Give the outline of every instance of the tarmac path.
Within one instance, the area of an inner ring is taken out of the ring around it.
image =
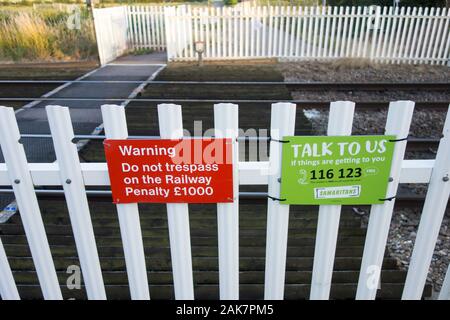
[[[145,86],[138,83],[83,83],[83,81],[94,80],[106,80],[147,81],[153,79],[165,66],[164,57],[159,53],[147,55],[135,56],[126,56],[118,59],[113,62],[92,71],[77,79],[80,82],[70,82],[47,93],[45,97],[55,99],[50,101],[33,101],[15,112],[21,134],[49,134],[50,130],[45,109],[46,105],[57,105],[69,107],[75,135],[80,134],[99,134],[102,130],[101,104],[119,104],[126,105],[129,98],[133,98]],[[52,138],[28,138],[21,138],[29,163],[43,163],[55,161],[56,157],[54,151]],[[0,198],[0,210],[12,201],[13,196],[2,194]],[[81,100],[64,101],[57,98],[100,98],[106,100],[93,100],[89,101]],[[108,101],[108,99],[123,99],[123,101]],[[0,151],[0,163],[5,161]]]

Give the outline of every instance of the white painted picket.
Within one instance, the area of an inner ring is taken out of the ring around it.
[[[395,200],[395,198],[380,205],[373,205],[370,212],[369,221],[359,278],[356,299],[366,300],[375,298],[377,291],[381,273],[382,264],[390,226]],[[410,101],[399,101],[390,103],[385,130],[385,134],[398,136],[401,139],[407,137],[409,132],[414,108],[414,103]],[[395,144],[393,156],[393,165],[391,166],[390,179],[387,192],[387,199],[396,195],[400,178],[401,166],[401,161],[404,157],[406,146],[406,141],[399,141]]]
[[[450,183],[449,179],[450,173],[450,108],[449,109],[443,131],[443,137],[440,142],[438,151],[436,158],[434,167],[429,184],[427,196],[425,202],[413,251],[403,294],[402,299],[420,299],[425,285],[434,249],[438,236],[450,193]]]
[[[218,252],[219,258],[219,269],[220,299],[227,300],[235,300],[239,299],[239,195],[239,170],[238,166],[233,166],[233,203],[218,203],[217,208],[218,238],[219,248]],[[239,148],[237,140],[239,132],[238,121],[238,105],[224,103],[214,104],[215,137],[220,138],[232,138],[232,143],[233,163],[238,163],[238,152]]]
[[[131,298],[134,300],[146,300],[150,299],[150,295],[147,276],[144,248],[139,216],[138,206],[135,202],[134,204],[116,204],[119,221],[120,229],[123,245],[128,277],[129,281]],[[126,121],[125,110],[123,107],[115,105],[104,105],[101,107],[104,124],[105,134],[108,139],[128,139],[128,131]]]
[[[175,289],[175,298],[183,300],[194,300],[194,289],[192,265],[188,204],[184,203],[168,203],[167,208],[168,222],[174,285]],[[172,104],[160,104],[158,107],[158,114],[161,139],[179,139],[183,137],[183,126],[181,106]]]
[[[106,299],[106,296],[96,244],[87,198],[85,190],[77,147],[73,142],[74,136],[69,110],[69,108],[49,105],[46,109],[50,128],[53,140],[55,152],[60,173],[61,185],[63,186],[76,245],[79,256],[88,298],[97,300]]]
[[[310,299],[313,300],[325,300],[329,298],[337,240],[341,210],[341,205],[321,205],[319,208],[318,219],[312,277]],[[327,134],[334,136],[340,136],[351,135],[354,112],[355,104],[352,102],[344,102],[340,101],[331,103]]]
[[[110,186],[106,163],[80,163],[72,142],[73,132],[67,107],[49,106],[47,110],[58,161],[53,163],[27,163],[13,109],[0,106],[0,144],[6,163],[0,165],[0,186],[12,186],[14,191],[45,300],[62,298],[35,191],[34,186],[63,186],[65,193],[89,299],[105,299],[105,294],[89,212],[85,205],[86,197],[84,190],[87,186]],[[435,160],[404,160],[403,156],[407,142],[401,139],[407,136],[414,106],[413,102],[401,101],[390,104],[385,133],[394,134],[401,140],[396,143],[387,198],[395,195],[398,183],[430,183],[403,296],[404,299],[417,299],[421,297],[428,269],[449,194],[450,114],[450,107],[445,121],[444,134]],[[268,209],[265,288],[264,298],[269,299],[283,299],[289,212],[289,206],[279,203],[281,146],[283,137],[294,133],[295,104],[279,103],[272,106],[270,157],[268,162],[240,162],[234,153],[234,191],[241,185],[269,185]],[[167,208],[175,297],[179,299],[194,299],[188,208],[187,204],[168,204]],[[220,299],[239,299],[238,198],[232,204],[218,204]],[[117,206],[132,299],[149,299],[147,273],[137,205],[121,205]],[[311,299],[328,299],[331,284],[340,208],[333,206],[320,206],[311,292]],[[394,201],[387,201],[382,205],[372,206],[356,299],[375,299],[378,277],[367,279],[368,268],[380,271]],[[179,138],[183,137],[181,107],[170,103],[157,106],[161,138]],[[216,136],[237,137],[238,117],[238,105],[219,104],[214,107]],[[331,104],[328,134],[350,134],[354,107],[351,102],[338,102]],[[112,138],[127,138],[123,106],[102,106],[107,137]],[[3,246],[0,240],[0,293],[3,299],[20,299]],[[449,299],[449,275],[447,275],[440,298]],[[237,151],[237,142],[233,141],[233,151]]]
[[[266,255],[265,274],[265,288],[264,295],[265,299],[271,299],[278,300],[283,299],[284,289],[287,248],[289,213],[289,205],[283,205],[276,199],[280,198],[282,147],[280,141],[282,141],[284,136],[294,135],[295,125],[296,105],[291,103],[277,103],[272,105],[270,138],[272,138],[270,144],[270,152],[268,178],[268,193],[272,198],[268,198]]]
[[[34,191],[34,182],[31,176],[23,146],[20,142],[20,133],[13,108],[0,107],[0,142],[1,148],[5,161],[6,177],[8,182],[6,185],[12,186],[17,203],[20,209],[21,216],[27,238],[44,298],[47,299],[58,300],[62,299],[62,296],[58,281],[56,272],[38,203],[37,197]],[[1,279],[1,281],[7,281],[10,279]],[[7,275],[9,271],[1,275]]]

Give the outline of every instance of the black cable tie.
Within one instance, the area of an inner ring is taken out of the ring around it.
[[[398,142],[405,141],[409,139],[409,134],[407,137],[399,139],[393,139],[387,140],[390,142]]]
[[[377,199],[380,201],[391,201],[397,197],[395,196],[391,196],[393,197],[390,197],[382,199]]]
[[[273,197],[269,195],[267,195],[268,198],[275,201],[281,201],[279,202],[283,201],[285,201],[288,199],[284,199]]]
[[[270,136],[269,141],[273,141],[281,143],[288,143],[291,141],[287,140],[281,140],[275,139],[271,137]]]

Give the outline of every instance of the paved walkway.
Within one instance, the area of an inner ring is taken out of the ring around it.
[[[44,106],[51,105],[59,105],[69,107],[75,134],[92,134],[102,123],[100,106],[104,104],[127,104],[126,100],[135,96],[145,86],[138,83],[82,83],[88,80],[113,80],[144,81],[153,78],[164,66],[165,62],[164,55],[157,53],[156,54],[122,57],[113,62],[88,73],[80,78],[80,82],[67,84],[47,94],[49,98],[54,98],[54,100],[41,102],[37,101],[31,103],[16,111],[16,115],[21,134],[49,134],[50,131]],[[29,162],[55,162],[55,157],[52,140],[47,138],[23,138],[22,140]],[[0,211],[8,202],[5,195],[0,195]],[[107,100],[93,100],[89,101],[77,100],[75,98],[99,98]],[[58,98],[71,98],[76,100],[69,101],[58,100]],[[0,163],[5,161],[0,151]],[[111,99],[124,99],[117,101],[107,101]]]

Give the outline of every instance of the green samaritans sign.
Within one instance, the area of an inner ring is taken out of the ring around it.
[[[386,198],[386,192],[389,179],[395,136],[285,136],[282,152],[281,198],[286,199],[283,204],[375,204],[384,203],[382,199]]]

